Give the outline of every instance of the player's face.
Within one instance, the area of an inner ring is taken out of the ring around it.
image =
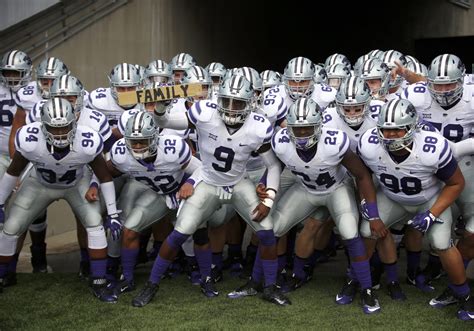
[[[40,78],[39,81],[42,89],[48,91],[49,91],[51,87],[54,80],[55,79],[45,78]]]
[[[72,124],[70,124],[70,125],[62,127],[53,127],[46,125],[47,131],[56,137],[65,136],[72,130]]]
[[[194,96],[193,99],[195,101],[208,99],[209,95],[209,86],[207,85],[202,85],[202,92],[198,95]]]
[[[289,80],[288,83],[291,89],[299,90],[303,90],[306,91],[309,87],[311,83],[311,80],[306,80],[298,81]]]
[[[342,108],[346,116],[347,116],[350,118],[360,117],[362,114],[364,110],[364,105],[356,105],[352,106],[343,106]]]
[[[179,84],[181,80],[184,76],[185,71],[181,70],[177,70],[173,71],[173,79],[175,83],[175,84]]]
[[[342,81],[340,78],[332,78],[328,79],[328,85],[333,88],[337,90],[338,90]]]
[[[155,109],[155,103],[145,103],[144,106],[145,106],[145,110],[148,112],[153,113]]]
[[[149,80],[152,82],[163,84],[168,82],[168,77],[162,76],[154,76],[149,78]]]
[[[379,79],[367,79],[365,81],[369,87],[372,93],[376,92],[377,91],[381,88],[381,80]]]
[[[149,144],[149,140],[147,139],[132,139],[134,140],[130,140],[130,145],[134,151],[135,150],[140,151],[145,149],[148,148]]]
[[[20,80],[21,76],[21,72],[14,70],[2,70],[2,73],[4,77],[12,78]]]
[[[293,127],[293,129],[292,129],[295,136],[295,137],[300,138],[306,138],[312,136],[314,133],[314,126],[304,126],[302,127]]]
[[[214,86],[216,86],[220,84],[221,80],[222,79],[218,76],[211,76],[212,81]]]
[[[396,128],[397,129],[382,129],[382,131],[384,138],[388,139],[392,139],[403,138],[407,133],[408,132],[404,129],[400,129]]]
[[[437,92],[449,92],[456,89],[458,84],[456,81],[455,83],[443,84],[433,84],[433,90]]]

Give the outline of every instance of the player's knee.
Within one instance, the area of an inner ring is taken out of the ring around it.
[[[14,255],[16,251],[17,243],[19,236],[17,235],[11,235],[7,234],[3,231],[1,231],[0,234],[0,256],[12,256]]]
[[[336,222],[339,233],[343,240],[348,240],[353,239],[359,236],[358,225],[356,218],[351,214],[352,215],[344,215]]]
[[[207,228],[201,228],[197,230],[196,231],[193,235],[193,239],[195,244],[199,246],[203,246],[209,243],[208,231]]]
[[[431,248],[435,250],[436,251],[444,251],[452,247],[453,247],[453,243],[452,239],[448,236],[437,236],[429,234],[429,241]]]
[[[88,241],[88,247],[91,249],[103,249],[107,247],[107,241],[105,233],[104,227],[100,225],[101,226],[89,227],[86,228]]]
[[[372,236],[370,228],[370,225],[368,221],[362,220],[362,223],[360,227],[360,235],[364,238],[369,238]]]

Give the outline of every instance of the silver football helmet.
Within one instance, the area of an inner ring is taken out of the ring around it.
[[[271,70],[266,70],[262,72],[261,71],[260,76],[262,80],[262,86],[263,90],[265,90],[274,86],[280,85],[281,83],[281,75],[279,72]]]
[[[348,67],[350,71],[351,67],[351,64],[349,60],[345,55],[337,53],[334,53],[326,58],[325,63],[325,65],[326,71],[328,67],[335,64],[341,64]]]
[[[427,82],[428,80],[428,89],[431,95],[441,106],[448,107],[454,104],[462,97],[463,91],[463,83],[465,72],[465,67],[462,61],[456,55],[450,54],[443,54],[436,57],[431,63],[428,69]]]
[[[41,128],[47,142],[51,147],[52,152],[54,147],[62,149],[72,145],[76,129],[76,118],[73,107],[66,99],[54,97],[45,102],[41,109],[40,113],[42,126]]]
[[[179,53],[173,57],[170,63],[175,83],[180,83],[178,82],[182,79],[185,70],[195,65],[196,65],[196,61],[194,59],[190,54],[184,53]]]
[[[118,93],[123,91],[123,89],[131,87],[135,90],[139,89],[141,85],[141,78],[139,70],[132,64],[122,63],[115,66],[108,77],[110,83],[111,93],[114,99],[118,102]],[[121,105],[122,108],[130,108],[136,105]]]
[[[224,80],[220,86],[217,96],[218,111],[224,123],[231,126],[244,123],[250,113],[252,108],[251,104],[254,96],[254,92],[250,83],[244,76],[238,75],[234,75]]]
[[[319,140],[321,133],[322,120],[321,113],[321,109],[317,103],[310,98],[302,97],[297,100],[290,107],[286,116],[288,132],[290,139],[294,144],[297,149],[306,150],[314,146]]]
[[[382,59],[384,54],[384,51],[377,49],[375,49],[370,51],[366,54],[368,57],[369,58],[375,58]]]
[[[371,58],[364,63],[361,69],[360,75],[366,82],[371,90],[371,94],[374,99],[382,100],[384,101],[389,89],[389,84],[391,72],[387,65],[381,60],[377,58]]]
[[[314,65],[315,71],[315,75],[314,73],[313,79],[316,84],[323,84],[327,85],[328,83],[328,78],[327,73],[323,65],[321,64],[316,64]]]
[[[213,62],[209,64],[208,64],[205,69],[207,70],[213,82],[213,86],[218,86],[222,81],[227,71],[223,64],[222,64],[218,62]]]
[[[254,68],[248,67],[242,67],[237,70],[234,74],[235,75],[241,75],[245,77],[251,84],[252,88],[254,92],[254,97],[252,101],[252,107],[255,108],[261,103],[261,97],[263,97],[262,93],[263,85],[263,81],[259,74]]]
[[[200,96],[188,97],[187,100],[192,103],[193,103],[199,100],[209,99],[211,96],[212,84],[212,80],[208,72],[203,68],[199,66],[192,66],[186,70],[183,77],[181,81],[182,84],[187,84],[198,83],[202,85],[202,93]]]
[[[166,84],[172,81],[172,73],[171,66],[163,60],[157,60],[149,63],[145,70],[145,77],[146,83],[157,82],[161,84]]]
[[[314,83],[315,67],[312,61],[307,58],[303,57],[297,57],[290,60],[286,66],[284,70],[283,77],[283,82],[287,90],[288,95],[295,100],[303,96],[310,97],[314,89]]]
[[[408,149],[413,140],[413,137],[418,128],[418,116],[415,108],[408,100],[402,99],[393,99],[383,105],[378,117],[377,126],[377,134],[384,147],[389,151],[395,151],[403,149]],[[384,136],[384,129],[401,129],[406,130],[406,134],[402,137],[392,138]]]
[[[17,50],[13,50],[8,52],[4,54],[0,63],[0,83],[6,87],[10,88],[16,92],[22,87],[27,85],[31,79],[32,66],[32,62],[29,56],[25,53],[21,51]]]
[[[146,159],[156,155],[157,154],[158,132],[157,128],[155,125],[152,114],[145,112],[139,112],[128,119],[124,134],[125,142],[128,149],[134,158],[138,160]]]
[[[51,57],[42,61],[41,61],[36,69],[36,73],[37,85],[42,97],[45,98],[50,98],[50,88],[53,81],[60,76],[69,74],[69,71],[67,67],[59,58]]]
[[[413,72],[426,78],[428,75],[428,70],[426,66],[420,62],[418,61],[410,61],[406,66],[406,68]]]
[[[341,84],[344,79],[351,76],[351,74],[350,69],[346,66],[342,64],[335,64],[327,67],[326,70],[327,75],[328,79],[328,85],[337,90],[338,90]]]
[[[396,67],[395,61],[399,61],[403,66],[407,66],[407,61],[404,55],[398,51],[394,50],[389,50],[384,52],[382,60],[389,68],[391,70],[395,69]],[[397,87],[404,81],[403,77],[396,75],[395,79],[390,76],[389,89]]]
[[[369,109],[369,104],[371,100],[371,92],[364,79],[356,76],[352,76],[345,79],[342,83],[336,95],[335,102],[336,100],[336,109],[341,117],[349,126],[354,127],[362,124]]]
[[[83,101],[85,92],[82,84],[79,79],[71,75],[62,75],[54,80],[50,90],[51,97],[61,97],[67,99],[72,105],[75,113],[78,118],[83,106]]]

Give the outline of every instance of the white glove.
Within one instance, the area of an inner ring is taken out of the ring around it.
[[[217,192],[220,200],[230,200],[232,197],[233,190],[233,186],[225,186],[221,187],[217,187]]]

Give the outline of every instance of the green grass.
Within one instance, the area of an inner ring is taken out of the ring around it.
[[[231,300],[225,295],[243,282],[226,276],[225,282],[217,285],[220,297],[212,299],[205,298],[200,292],[198,287],[192,286],[184,276],[171,280],[162,281],[159,291],[152,303],[142,309],[131,307],[130,302],[137,291],[122,295],[117,304],[109,304],[101,303],[91,295],[84,281],[80,281],[76,274],[20,274],[18,278],[19,284],[10,288],[6,288],[0,296],[0,330],[26,329],[53,330],[78,329],[82,330],[101,329],[180,329],[184,330],[255,329],[263,330],[286,329],[362,330],[373,329],[396,330],[474,330],[474,323],[458,321],[455,316],[456,305],[439,310],[431,308],[426,304],[433,295],[421,293],[405,284],[404,289],[409,299],[405,304],[391,301],[384,289],[377,292],[382,306],[382,313],[369,316],[363,314],[357,297],[353,304],[346,306],[339,306],[334,303],[334,298],[342,284],[342,276],[331,276],[331,263],[328,263],[324,272],[318,274],[318,269],[315,270],[315,278],[305,287],[289,295],[293,304],[287,307],[277,307],[256,297]],[[137,281],[139,289],[147,278],[143,267],[138,273]],[[443,281],[439,284],[437,293],[443,289]]]

